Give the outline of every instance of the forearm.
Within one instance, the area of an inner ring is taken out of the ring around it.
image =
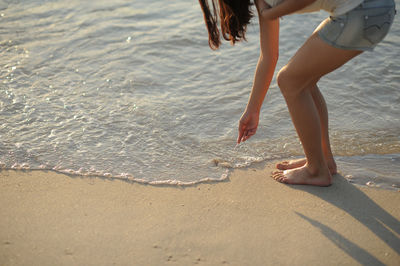
[[[254,112],[259,112],[271,82],[279,56],[279,20],[268,20],[262,21],[260,18],[260,55],[256,69],[253,84],[252,92],[251,92],[247,107],[247,110]]]
[[[260,15],[262,18],[269,19],[275,19],[295,12],[302,9],[316,1],[317,0],[284,0],[284,1],[277,5],[271,8],[267,6],[260,10]]]
[[[277,58],[264,58],[260,56],[257,66],[254,79],[253,86],[248,103],[246,109],[251,112],[255,112],[259,113],[263,102],[266,95],[272,79],[275,69]]]

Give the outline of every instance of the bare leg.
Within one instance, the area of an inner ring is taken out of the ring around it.
[[[329,137],[328,120],[328,112],[325,101],[317,85],[313,85],[315,87],[309,88],[320,118],[320,120],[322,143],[321,142],[323,152],[329,169],[331,174],[333,175],[337,173],[337,168],[331,149]],[[282,170],[287,170],[296,168],[304,166],[307,162],[306,157],[301,159],[286,161],[281,162],[276,165],[277,169]]]
[[[292,184],[304,184],[320,186],[327,186],[331,184],[331,174],[329,170],[323,149],[322,140],[321,118],[313,97],[311,88],[315,88],[317,81],[324,75],[339,67],[361,52],[357,51],[343,50],[332,47],[321,40],[315,32],[299,50],[290,61],[279,73],[277,78],[278,84],[284,96],[295,127],[301,141],[307,160],[304,166],[294,169],[283,171],[276,171],[272,176],[276,181]]]

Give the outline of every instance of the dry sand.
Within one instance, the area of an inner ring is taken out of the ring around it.
[[[227,182],[203,184],[188,187],[152,186],[118,180],[73,177],[52,172],[36,171],[10,171],[4,170],[0,172],[0,265],[235,265],[400,265],[400,192],[357,187],[349,183],[340,175],[335,176],[334,184],[327,188],[283,185],[268,177],[273,166],[268,166],[264,169],[236,170]]]

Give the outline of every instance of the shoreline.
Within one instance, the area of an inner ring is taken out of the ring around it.
[[[228,162],[224,162],[220,163],[224,172],[218,177],[204,177],[199,179],[188,181],[173,179],[149,180],[135,176],[129,173],[123,173],[115,174],[104,171],[82,171],[82,169],[76,170],[65,168],[40,166],[37,168],[30,168],[28,164],[15,164],[8,168],[4,163],[0,162],[0,171],[35,172],[63,174],[73,178],[102,178],[112,180],[119,180],[147,185],[162,186],[194,186],[198,184],[225,182],[233,172],[243,170],[250,170],[254,169],[259,170],[272,165],[279,161],[303,158],[303,156],[292,156],[272,159],[264,159],[245,166],[233,166]],[[400,152],[393,154],[372,154],[345,156],[334,156],[338,166],[338,173],[347,179],[351,183],[357,186],[362,187],[374,188],[393,191],[400,191],[400,182],[399,169],[397,162],[400,162]]]
[[[95,177],[81,177],[37,170],[33,171],[0,170],[0,265],[124,265],[188,265],[192,264],[211,265],[224,265],[325,264],[329,265],[348,264],[374,264],[396,265],[400,260],[400,192],[351,185],[343,176],[336,175],[332,186],[325,188],[301,186],[290,186],[278,183],[268,176],[272,169],[272,165],[267,165],[261,169],[241,169],[233,171],[227,181],[202,183],[189,186],[161,185],[148,185],[135,182]]]

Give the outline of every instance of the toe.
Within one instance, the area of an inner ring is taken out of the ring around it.
[[[280,179],[281,181],[284,177],[283,172],[281,171],[276,171],[275,173],[274,171],[273,177],[276,181],[281,182]]]
[[[283,177],[278,181],[282,183],[288,184],[288,179],[286,177]]]
[[[282,176],[276,180],[281,183],[286,183],[286,178]]]
[[[275,180],[281,176],[281,172],[280,171],[276,171],[272,173],[272,176]]]

